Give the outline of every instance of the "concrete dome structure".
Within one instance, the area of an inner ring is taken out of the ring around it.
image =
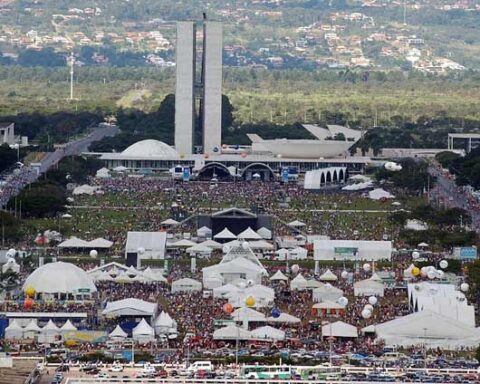
[[[166,143],[156,140],[149,139],[147,140],[143,140],[135,143],[130,146],[121,153],[126,157],[139,158],[162,157],[174,157],[178,156],[178,152]]]
[[[74,295],[89,295],[97,291],[96,287],[91,277],[82,269],[71,263],[59,262],[55,262],[46,264],[38,268],[28,276],[23,286],[23,290],[27,287],[33,287],[38,295],[49,294],[55,295],[59,294]]]

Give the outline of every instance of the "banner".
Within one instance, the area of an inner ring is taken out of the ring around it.
[[[186,167],[184,167],[183,170],[183,174],[182,178],[184,182],[188,182],[190,179],[190,168]]]

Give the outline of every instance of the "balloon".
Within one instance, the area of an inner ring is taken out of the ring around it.
[[[437,277],[437,278],[442,279],[444,276],[444,271],[440,270],[438,270],[436,271]]]
[[[469,289],[469,284],[465,283],[462,283],[460,287],[461,291],[463,292],[467,292]]]
[[[414,251],[413,253],[412,251],[412,258],[414,259],[418,259],[420,257],[420,253],[418,251]]]
[[[348,299],[345,297],[340,297],[337,301],[337,303],[344,307],[346,307],[348,304]]]
[[[441,260],[439,264],[442,269],[446,269],[448,266],[448,261],[446,260]]]
[[[7,257],[14,257],[16,253],[16,250],[12,248],[8,250],[6,254]]]
[[[363,309],[361,313],[362,317],[365,319],[369,319],[371,317],[372,313],[367,309]]]
[[[255,301],[253,297],[252,296],[248,296],[245,302],[245,303],[247,307],[253,307],[255,305]]]
[[[370,296],[368,300],[369,304],[373,306],[376,305],[378,301],[376,297],[374,296]]]
[[[420,269],[417,267],[413,267],[411,271],[412,275],[416,277],[417,276],[420,274]]]
[[[427,273],[428,278],[431,279],[435,279],[437,275],[435,270],[429,270]]]
[[[34,297],[36,292],[34,288],[32,286],[28,286],[27,288],[26,286],[25,292],[26,296],[30,297]]]
[[[139,254],[143,254],[145,253],[145,249],[144,247],[140,247],[137,249],[137,253]]]
[[[223,305],[223,310],[226,314],[230,314],[232,313],[234,308],[233,308],[232,304],[228,303],[227,303]]]
[[[332,289],[332,285],[330,283],[326,283],[328,284],[325,284],[325,288],[328,290],[331,290]]]
[[[364,307],[364,309],[369,310],[367,311],[373,312],[374,309],[372,305],[370,304],[366,304]]]
[[[348,272],[345,270],[341,272],[341,276],[344,280],[345,279],[348,277]]]
[[[208,159],[209,157],[208,153],[206,153],[203,155],[205,159]]]
[[[278,308],[274,307],[275,308],[272,308],[271,314],[273,318],[279,318],[281,314],[280,310]]]
[[[249,245],[248,242],[244,241],[242,244],[242,248],[245,250],[248,250],[249,249]]]
[[[219,148],[218,147],[214,147],[213,150],[213,152],[217,153],[218,151],[219,153]]]
[[[368,272],[372,269],[371,268],[370,264],[366,263],[363,265],[363,268],[365,272]]]
[[[90,257],[94,258],[98,256],[98,252],[95,250],[91,250],[89,254],[90,254]]]
[[[242,158],[246,158],[247,157],[247,153],[243,152],[241,155]]]
[[[34,302],[32,298],[28,297],[27,297],[24,302],[24,307],[25,309],[29,309],[33,306]]]
[[[291,271],[296,274],[297,273],[299,272],[300,268],[298,264],[294,264],[291,268]]]

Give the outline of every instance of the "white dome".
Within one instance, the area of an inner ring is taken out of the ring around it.
[[[92,279],[84,270],[71,263],[59,262],[45,264],[38,268],[32,273],[28,277],[25,282],[23,288],[29,287],[33,287],[37,293],[68,293],[77,294],[81,290],[86,290],[90,293],[97,291]]]
[[[155,157],[174,157],[178,156],[177,151],[170,146],[163,142],[156,140],[145,140],[134,143],[121,153],[125,156],[142,158]]]

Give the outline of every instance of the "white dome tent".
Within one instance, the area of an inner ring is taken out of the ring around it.
[[[88,298],[97,291],[92,278],[82,269],[71,263],[59,262],[55,262],[46,264],[36,269],[33,273],[29,275],[24,284],[23,289],[27,287],[33,287],[37,295],[40,295],[43,299],[54,298],[72,298],[79,299]]]

